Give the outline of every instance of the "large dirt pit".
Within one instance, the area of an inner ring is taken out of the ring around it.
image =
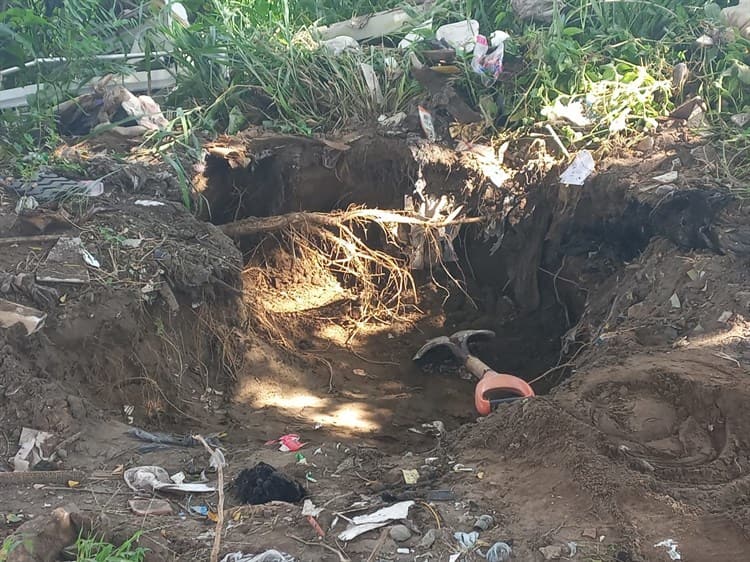
[[[123,483],[122,469],[150,464],[196,479],[209,464],[203,448],[139,442],[129,434],[133,427],[184,434],[217,435],[227,460],[224,477],[230,484],[240,471],[264,461],[304,484],[319,513],[320,536],[296,504],[277,502],[241,508],[232,485],[226,489],[220,554],[278,549],[300,560],[446,560],[462,550],[452,534],[471,531],[479,515],[493,515],[494,525],[479,533],[478,549],[463,549],[460,560],[482,560],[489,546],[503,540],[512,546],[513,560],[670,561],[669,538],[685,562],[746,560],[750,551],[750,428],[748,372],[748,216],[743,204],[711,185],[709,166],[689,142],[662,136],[651,153],[607,162],[583,187],[561,186],[539,147],[510,147],[504,169],[476,150],[461,152],[368,135],[336,142],[288,137],[234,137],[207,146],[207,161],[196,177],[198,219],[179,206],[179,185],[170,175],[139,163],[119,169],[104,157],[85,160],[88,177],[107,176],[105,196],[71,214],[63,205],[16,218],[11,196],[2,201],[3,244],[4,297],[48,313],[45,328],[28,337],[20,325],[0,331],[0,408],[6,460],[15,455],[22,426],[53,433],[59,452],[37,468],[67,470],[55,481],[0,474],[4,536],[43,519],[58,505],[75,504],[76,520],[93,518],[97,531],[116,543],[140,529],[148,560],[209,560],[216,522],[193,508],[218,509],[218,495],[158,494],[172,502],[170,515],[133,515],[127,503],[137,495]],[[461,227],[445,234],[454,247],[421,246],[426,265],[401,277],[389,264],[402,264],[418,238],[381,228],[375,220],[321,224],[317,214],[364,208],[401,211],[417,184],[434,200],[460,207]],[[491,329],[497,336],[472,346],[472,352],[497,371],[529,380],[537,397],[503,404],[485,418],[474,411],[474,382],[447,353],[436,352],[418,363],[411,358],[427,339],[465,329]],[[56,237],[76,235],[101,262],[84,285],[57,285],[54,302],[44,301],[37,285],[13,281],[19,273],[39,274]],[[402,500],[415,500],[407,521],[412,538],[400,543],[376,529],[347,542],[336,539],[350,517]],[[265,443],[289,432],[301,435],[301,456]],[[667,187],[651,178],[675,170],[679,180]],[[417,483],[405,483],[403,470],[419,470]],[[421,541],[431,528],[440,531],[428,547]],[[493,181],[502,170],[512,171],[500,188]],[[135,204],[142,199],[160,199],[159,207]]]

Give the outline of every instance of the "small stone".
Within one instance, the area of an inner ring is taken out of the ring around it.
[[[411,531],[404,525],[394,525],[389,529],[389,534],[392,539],[397,542],[402,542],[406,541],[410,539],[412,535]]]
[[[723,323],[728,323],[728,322],[731,318],[733,316],[733,312],[731,311],[725,311],[718,317],[718,322]]]
[[[474,524],[474,528],[482,531],[486,531],[490,529],[494,524],[494,518],[490,515],[483,515],[476,519]]]
[[[568,550],[566,546],[560,545],[551,545],[549,546],[540,548],[539,550],[544,557],[545,560],[556,560],[562,558],[566,554]]]
[[[429,549],[435,542],[440,536],[440,532],[436,529],[429,529],[424,535],[418,544],[418,548],[423,549]]]
[[[595,539],[593,540],[597,539],[597,532],[595,528],[587,528],[582,531],[581,535],[586,538]]]
[[[642,152],[648,152],[652,151],[655,145],[655,141],[653,137],[647,137],[642,140],[636,145],[636,149]]]

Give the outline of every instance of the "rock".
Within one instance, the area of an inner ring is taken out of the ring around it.
[[[643,139],[637,143],[635,148],[641,152],[648,153],[652,151],[655,145],[655,142],[654,138],[649,136]]]
[[[486,531],[490,529],[494,524],[494,518],[490,515],[482,515],[475,521],[474,526],[475,529],[479,529],[481,531]]]
[[[561,545],[550,545],[539,549],[545,560],[556,560],[561,558],[566,555],[568,551],[567,546]]]
[[[424,535],[420,541],[417,546],[420,549],[429,549],[441,535],[440,531],[436,529],[429,529]]]
[[[404,525],[394,525],[389,529],[389,534],[392,539],[397,542],[403,542],[408,540],[411,538],[412,534],[408,527]]]

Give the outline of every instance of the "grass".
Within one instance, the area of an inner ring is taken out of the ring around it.
[[[491,106],[483,136],[485,141],[524,136],[550,123],[568,150],[636,141],[688,95],[702,95],[710,108],[711,118],[722,132],[728,116],[748,109],[750,98],[750,41],[733,36],[720,25],[720,10],[729,0],[716,4],[698,0],[571,0],[546,24],[517,21],[508,1],[444,0],[434,4],[434,26],[468,16],[479,18],[484,33],[496,28],[508,31],[504,72],[498,82],[487,86],[470,68],[471,54],[456,61],[463,72],[454,79],[454,85],[478,111]],[[335,21],[399,4],[394,0],[329,0],[325,2],[277,0],[186,0],[192,26],[162,28],[174,44],[174,58],[178,65],[177,88],[163,105],[177,108],[177,116],[166,130],[150,134],[146,144],[173,167],[179,178],[186,207],[191,205],[187,161],[200,159],[202,138],[224,132],[233,133],[256,123],[277,131],[306,135],[372,126],[379,115],[413,110],[425,94],[411,75],[408,55],[381,44],[363,45],[360,51],[336,56],[319,47],[308,25]],[[102,36],[122,32],[127,25],[92,0],[75,0],[46,18],[33,11],[33,0],[22,0],[20,7],[0,16],[0,40],[9,59],[37,54],[30,32],[41,33],[41,45],[74,59],[62,78],[48,73],[39,78],[56,81],[56,90],[63,91],[70,82],[107,69],[91,64],[91,54],[102,47]],[[49,101],[39,98],[26,116],[0,120],[0,136],[8,140],[0,149],[0,161],[10,165],[14,173],[27,176],[47,163],[48,153],[59,140],[51,126]],[[728,162],[745,177],[746,136],[737,133],[724,143]],[[578,103],[589,122],[586,126],[547,119],[551,107]],[[671,70],[679,61],[687,64],[691,74],[683,92],[672,90]],[[378,78],[382,97],[372,94],[361,65],[370,65]],[[704,34],[713,38],[713,45],[701,48],[694,40]],[[75,34],[92,33],[90,42],[70,41]],[[142,2],[136,21],[148,14],[147,2]]]
[[[141,536],[141,532],[137,532],[120,546],[116,546],[100,538],[92,537],[79,537],[75,545],[76,551],[76,562],[143,562],[148,549],[139,546],[135,546]]]

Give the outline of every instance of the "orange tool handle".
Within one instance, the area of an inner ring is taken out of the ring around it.
[[[487,415],[491,413],[492,406],[490,401],[485,395],[490,392],[503,392],[523,398],[536,396],[534,392],[527,382],[517,377],[488,370],[484,374],[475,387],[475,408],[480,415]]]

